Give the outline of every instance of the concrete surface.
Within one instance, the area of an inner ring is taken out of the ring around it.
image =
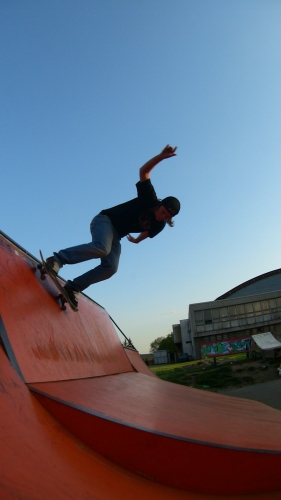
[[[233,389],[220,392],[221,393],[229,396],[233,396],[246,399],[254,400],[263,403],[276,409],[281,411],[281,377],[277,378],[279,379],[273,381],[254,385],[245,387],[238,389]]]

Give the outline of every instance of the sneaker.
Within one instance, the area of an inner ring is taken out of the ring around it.
[[[55,277],[57,277],[59,271],[62,266],[60,264],[53,256],[46,259],[46,265],[48,272],[54,276]]]
[[[69,298],[73,304],[74,306],[78,308],[78,294],[80,293],[71,286],[67,284],[64,287],[65,291],[66,291]]]

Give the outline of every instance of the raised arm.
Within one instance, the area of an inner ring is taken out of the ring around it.
[[[162,152],[151,159],[142,166],[139,171],[140,181],[142,182],[150,178],[150,173],[153,168],[159,163],[163,160],[171,157],[176,156],[176,151],[177,147],[173,147],[169,145],[167,145],[162,151]]]

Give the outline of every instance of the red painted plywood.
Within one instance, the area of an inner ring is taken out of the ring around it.
[[[145,374],[152,377],[157,378],[157,377],[149,368],[144,362],[138,352],[129,349],[125,349],[125,351],[130,362],[135,371]]]
[[[79,312],[75,313],[68,306],[65,312],[61,310],[55,298],[58,294],[56,287],[48,277],[44,281],[40,281],[39,272],[36,268],[37,262],[16,247],[0,237],[1,242],[0,249],[0,313],[11,349],[26,382],[72,379],[86,377],[100,376],[133,370],[109,317],[106,311],[86,297],[82,295],[79,301]]]
[[[228,447],[281,452],[281,412],[258,402],[241,399],[186,387],[170,383],[138,373],[134,372],[92,379],[77,380],[54,383],[32,384],[31,388],[71,405],[77,406],[114,420],[138,427],[199,442]]]
[[[133,472],[138,471],[164,484],[175,487],[203,493],[224,494],[243,494],[277,490],[280,485],[281,449],[281,412],[255,402],[205,392],[169,383],[134,372],[99,378],[55,383],[33,384],[31,390],[37,391],[37,397],[51,413],[76,435],[95,450]],[[209,464],[204,470],[204,482],[200,481],[202,463]],[[250,481],[245,469],[255,475],[255,481]]]
[[[0,440],[1,444],[0,463],[0,500],[87,500],[215,500],[215,498],[191,494],[171,489],[129,472],[117,466],[89,448],[70,433],[54,418],[43,407],[33,396],[11,366],[0,345]],[[264,496],[256,500],[267,500]],[[270,500],[277,500],[278,497],[274,496]]]
[[[0,345],[0,499],[42,500],[53,498],[60,500],[83,498],[99,500],[157,499],[217,500],[219,494],[221,499],[240,500],[248,498],[242,492],[254,492],[248,497],[254,500],[276,500],[281,498],[280,483],[280,413],[263,405],[198,391],[162,382],[155,377],[146,375],[137,353],[127,356],[105,311],[84,296],[81,297],[79,314],[69,310],[61,311],[55,299],[57,292],[51,281],[40,282],[35,259],[1,235],[0,240],[0,333],[10,358],[11,364]],[[185,492],[150,481],[131,473],[129,469],[133,470],[166,484],[172,473],[173,486],[186,488]],[[22,380],[30,382],[38,397],[71,432],[50,415],[28,390]],[[122,469],[103,457],[121,461],[128,470]],[[77,436],[100,452],[104,457],[87,447]],[[209,494],[190,493],[191,489]],[[235,491],[241,493],[237,496],[231,494]]]
[[[8,359],[0,346],[0,439],[1,443],[0,464],[0,500],[11,500],[15,499],[26,500],[75,500],[80,499],[97,500],[218,500],[218,495],[204,495],[172,489],[120,468],[85,445],[62,426],[32,395],[10,364]],[[220,496],[219,500],[281,500],[281,490],[276,492],[246,496],[242,495],[237,496],[230,495]],[[247,467],[244,473],[255,480],[255,474]],[[204,463],[200,468],[201,473],[200,481],[204,483]]]

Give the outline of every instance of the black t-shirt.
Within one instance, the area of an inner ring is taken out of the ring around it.
[[[106,215],[110,220],[121,238],[130,233],[139,233],[148,231],[148,236],[152,238],[165,228],[165,221],[157,221],[151,208],[157,206],[158,200],[154,189],[151,183],[150,179],[136,183],[138,197],[127,202],[105,210],[101,210],[101,214]]]

